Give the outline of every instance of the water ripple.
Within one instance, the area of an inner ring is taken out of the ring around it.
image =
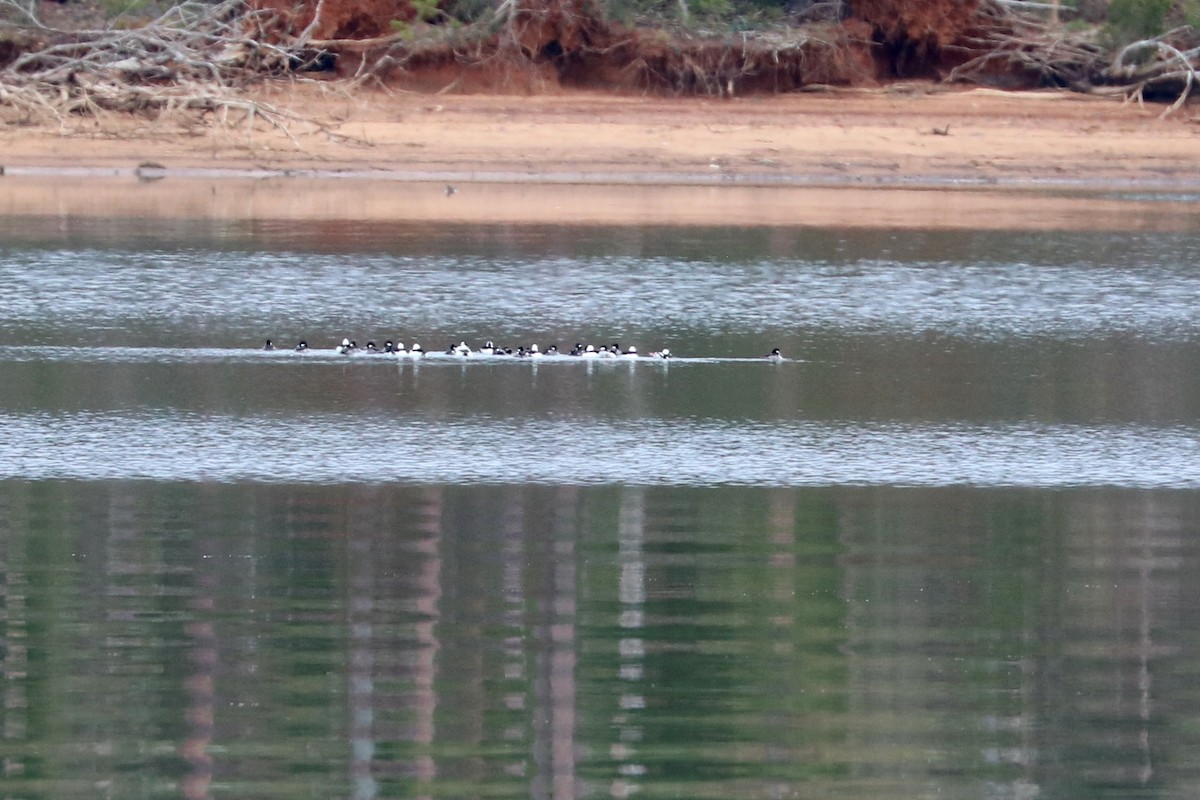
[[[0,332],[21,343],[26,329],[53,321],[58,339],[79,340],[132,326],[152,337],[188,336],[211,344],[215,328],[240,331],[243,340],[261,336],[340,337],[347,334],[397,338],[459,336],[482,338],[526,330],[532,319],[541,331],[657,330],[665,333],[704,329],[761,331],[812,328],[908,334],[936,331],[971,337],[1049,336],[1080,337],[1126,333],[1175,339],[1200,333],[1200,311],[1187,299],[1200,294],[1200,275],[1183,262],[1094,265],[979,261],[900,261],[881,258],[832,263],[818,259],[785,259],[744,263],[612,256],[560,258],[535,257],[498,259],[477,257],[186,252],[63,251],[0,252],[0,281],[9,289],[0,300]],[[355,331],[342,330],[352,320]]]
[[[438,419],[403,418],[378,424],[339,414],[293,417],[208,415],[149,411],[133,413],[0,414],[0,478],[40,479],[335,483],[345,482],[410,483],[713,486],[946,485],[1046,487],[1093,486],[1200,488],[1200,431],[1190,427],[1090,426],[1015,424],[987,426],[790,422],[734,423],[712,420],[643,420],[613,424],[590,419],[529,420],[482,417]]]

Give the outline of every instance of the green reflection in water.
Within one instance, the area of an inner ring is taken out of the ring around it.
[[[1170,797],[1194,779],[1197,705],[1192,583],[1200,564],[1189,536],[1200,515],[1192,493],[841,489],[802,490],[533,487],[320,487],[8,482],[0,485],[3,657],[2,755],[8,789],[18,797],[95,796],[584,797],[930,796]]]

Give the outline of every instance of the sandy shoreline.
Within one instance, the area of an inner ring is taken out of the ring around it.
[[[318,119],[338,120],[331,133],[242,135],[211,125],[195,127],[106,119],[70,132],[13,127],[0,130],[0,213],[7,215],[119,215],[267,219],[323,219],[769,225],[1176,228],[1191,225],[1191,202],[1166,203],[1113,193],[1200,193],[1200,130],[1189,109],[1160,120],[1161,109],[1061,93],[942,92],[914,85],[886,93],[808,94],[738,100],[627,98],[582,94],[524,97],[359,94],[348,98],[332,92],[268,92],[267,98]]]
[[[0,215],[8,217],[137,217],[145,219],[205,219],[227,221],[336,221],[387,224],[407,222],[609,225],[786,226],[901,228],[1167,230],[1190,230],[1200,226],[1200,202],[1175,202],[993,190],[940,190],[839,188],[650,186],[613,184],[463,184],[450,196],[442,183],[370,181],[322,178],[168,178],[147,182],[129,176],[88,178],[7,176],[0,181]]]

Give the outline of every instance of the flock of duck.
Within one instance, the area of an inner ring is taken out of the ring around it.
[[[497,347],[491,339],[477,349],[471,348],[464,340],[437,353],[464,358],[475,355],[522,358],[537,358],[562,355],[590,359],[649,359],[666,360],[672,357],[671,350],[665,348],[645,354],[639,353],[635,345],[623,350],[618,343],[597,346],[577,342],[571,350],[565,353],[560,352],[557,346],[552,344],[541,350],[536,343],[528,346],[522,345],[515,349],[508,347]],[[415,343],[407,349],[404,344],[386,340],[382,347],[370,340],[362,348],[353,340],[345,338],[333,349],[339,355],[372,354],[419,358],[429,354],[419,343]],[[762,358],[772,361],[782,361],[783,357],[779,348],[774,348]],[[305,352],[310,349],[306,340],[300,340],[293,350],[297,352]],[[278,349],[269,338],[262,349],[270,351]]]

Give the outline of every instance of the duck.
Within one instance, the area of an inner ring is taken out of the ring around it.
[[[541,358],[544,354],[540,350],[538,345],[535,343],[530,346],[528,354],[530,357],[537,358]]]
[[[269,351],[273,351],[275,348],[273,344],[271,339],[266,339],[265,344],[262,350]]]
[[[550,356],[556,356],[560,354],[556,345],[552,344],[553,345],[548,346],[545,352],[545,355]]]
[[[341,344],[336,347],[335,350],[338,354],[349,355],[353,350],[357,349],[357,343],[347,338],[343,338]]]
[[[650,353],[651,358],[663,359],[667,359],[671,358],[671,353],[668,347],[661,350]]]
[[[624,358],[631,358],[635,359],[639,357],[636,346],[631,346],[620,355]]]
[[[600,355],[593,346],[589,344],[581,351],[580,356],[584,358],[598,358]]]
[[[409,355],[413,357],[420,357],[424,356],[424,351],[419,343],[415,342],[409,351]]]
[[[300,340],[296,346],[295,346],[294,350],[298,352],[305,352],[308,348],[308,343],[304,340]]]
[[[569,355],[574,356],[581,356],[585,352],[584,347],[581,342],[576,342],[573,349],[569,351]]]
[[[784,358],[779,348],[776,347],[771,350],[771,352],[765,355],[764,358],[771,361],[776,361],[776,362],[784,360]]]
[[[496,350],[493,340],[488,340],[480,350],[480,354],[485,355],[491,355],[495,354]]]
[[[385,340],[384,345],[383,352],[386,354],[394,354],[396,351],[395,344],[391,339]]]
[[[448,353],[452,355],[457,355],[465,357],[471,355],[472,351],[470,347],[466,345],[465,340],[460,340],[460,343],[451,347]]]
[[[366,342],[365,351],[368,353],[377,353],[382,352],[373,340]]]
[[[609,350],[607,346],[602,345],[599,350],[598,357],[604,359],[617,357],[620,354],[616,351]]]

